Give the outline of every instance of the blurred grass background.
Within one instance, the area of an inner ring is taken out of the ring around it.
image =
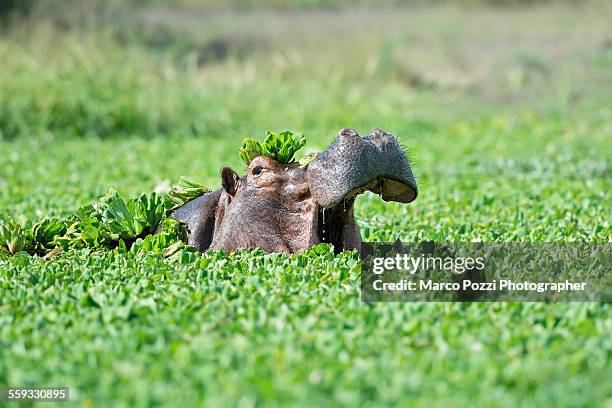
[[[392,1],[376,7],[345,7],[334,2],[271,1],[258,8],[249,2],[183,1],[77,2],[3,1],[2,10],[13,9],[13,23],[5,22],[0,39],[0,137],[9,140],[22,135],[41,137],[138,135],[144,137],[176,135],[239,136],[266,128],[291,127],[328,137],[338,126],[371,127],[379,125],[399,133],[427,127],[446,119],[477,118],[491,113],[524,110],[565,115],[581,110],[604,115],[609,98],[612,39],[609,28],[610,8],[600,2],[487,2],[436,2],[434,6],[418,2],[402,8]]]

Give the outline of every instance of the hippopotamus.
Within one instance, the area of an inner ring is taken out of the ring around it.
[[[321,243],[332,243],[335,253],[361,248],[361,236],[353,214],[353,206],[357,195],[369,191],[381,196],[383,200],[410,203],[416,199],[418,190],[409,161],[403,148],[393,135],[377,128],[363,138],[350,128],[341,129],[329,147],[304,166],[297,163],[283,164],[265,156],[258,156],[250,162],[245,175],[241,177],[229,167],[223,167],[220,172],[222,187],[190,201],[173,211],[172,216],[186,226],[188,243],[201,251],[210,249],[230,251],[241,248],[260,248],[268,252],[295,253]]]

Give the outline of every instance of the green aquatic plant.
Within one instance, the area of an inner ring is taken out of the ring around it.
[[[9,218],[0,222],[0,252],[3,252],[12,255],[22,251],[26,251],[31,246],[31,235],[29,231],[16,222]]]
[[[166,197],[170,204],[171,209],[177,208],[202,195],[211,191],[211,190],[202,184],[183,177],[180,180],[178,185],[171,188]]]
[[[205,186],[182,178],[179,186],[172,188],[168,194],[149,193],[132,199],[123,198],[115,189],[108,190],[107,194],[90,204],[82,207],[69,216],[62,218],[44,218],[27,228],[9,219],[0,222],[0,252],[10,256],[23,251],[31,254],[51,256],[60,252],[87,248],[95,250],[106,248],[116,248],[139,253],[152,252],[166,256],[172,254],[185,245],[186,236],[181,224],[176,220],[167,217],[168,211],[181,205],[209,191]]]
[[[300,133],[294,133],[287,131],[276,133],[268,131],[266,138],[263,143],[251,138],[244,139],[239,154],[242,160],[248,165],[256,157],[261,156],[265,156],[284,164],[292,163],[296,152],[304,146],[306,142],[304,135]]]

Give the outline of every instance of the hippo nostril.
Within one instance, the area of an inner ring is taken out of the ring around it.
[[[386,135],[386,132],[379,128],[373,128],[369,135],[372,136],[376,137],[380,137]]]
[[[348,136],[357,137],[359,136],[357,132],[354,130],[350,128],[343,128],[339,133],[340,136]]]
[[[379,141],[375,143],[381,143],[384,141],[388,143],[392,143],[394,139],[393,135],[379,128],[375,128],[368,134],[367,138],[374,141]]]

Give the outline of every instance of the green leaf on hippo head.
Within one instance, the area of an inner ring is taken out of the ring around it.
[[[302,133],[293,133],[289,131],[285,131],[277,134],[268,130],[265,141],[259,142],[254,139],[244,139],[239,154],[242,160],[248,165],[256,157],[261,156],[265,156],[275,160],[283,164],[288,164],[293,162],[295,153],[304,146],[306,141]]]
[[[254,158],[258,156],[263,155],[263,149],[259,142],[253,139],[244,139],[241,147],[239,151],[239,154],[242,160],[248,165]]]

